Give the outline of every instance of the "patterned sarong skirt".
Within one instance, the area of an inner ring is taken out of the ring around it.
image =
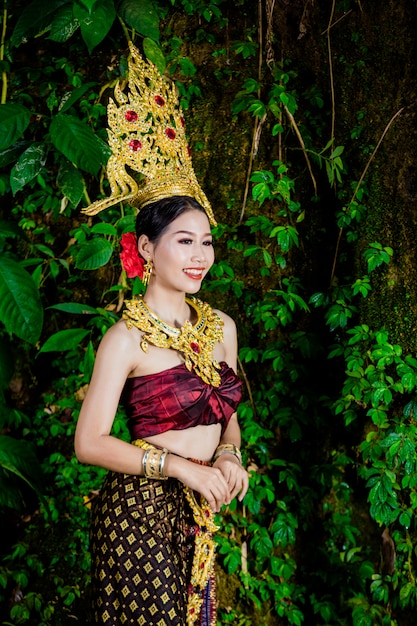
[[[95,624],[110,626],[134,625],[139,626],[184,626],[191,623],[200,626],[211,626],[216,623],[215,608],[215,587],[214,574],[210,577],[202,596],[202,606],[191,620],[189,602],[193,563],[196,541],[201,529],[195,523],[192,510],[186,497],[183,485],[173,478],[166,481],[150,480],[144,477],[110,472],[99,495],[94,501],[91,536],[93,605]]]

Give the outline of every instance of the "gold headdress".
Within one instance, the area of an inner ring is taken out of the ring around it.
[[[114,90],[114,100],[110,99],[108,106],[109,142],[112,153],[107,165],[107,172],[111,189],[110,197],[95,202],[82,211],[89,215],[93,215],[119,202],[128,202],[132,205],[141,208],[152,202],[172,196],[186,195],[195,198],[205,210],[211,223],[217,225],[209,202],[199,185],[194,172],[190,153],[185,134],[184,121],[178,100],[175,84],[160,73],[156,67],[143,59],[137,49],[129,42],[130,56],[128,62],[128,94],[124,94],[119,80]],[[143,175],[143,179],[138,182],[128,173],[127,168]]]

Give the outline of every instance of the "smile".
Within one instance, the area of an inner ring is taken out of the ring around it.
[[[195,280],[200,280],[202,277],[203,273],[203,269],[198,269],[188,268],[190,269],[185,269],[183,270],[186,275],[190,278],[194,279]]]

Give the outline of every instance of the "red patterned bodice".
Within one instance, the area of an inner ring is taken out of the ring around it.
[[[242,397],[242,383],[231,368],[223,361],[220,369],[221,383],[218,388],[203,382],[200,377],[181,364],[157,373],[127,379],[120,399],[126,410],[132,439],[143,438],[159,434],[171,430],[180,430],[199,425],[221,424],[224,431]]]

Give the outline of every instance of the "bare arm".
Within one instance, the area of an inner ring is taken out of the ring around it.
[[[108,469],[125,473],[139,474],[143,452],[131,444],[122,441],[110,435],[111,430],[122,390],[126,379],[135,366],[134,357],[136,351],[133,343],[134,337],[123,323],[118,323],[106,333],[98,349],[93,373],[85,399],[80,412],[75,435],[75,451],[78,458],[81,462],[100,466]]]

